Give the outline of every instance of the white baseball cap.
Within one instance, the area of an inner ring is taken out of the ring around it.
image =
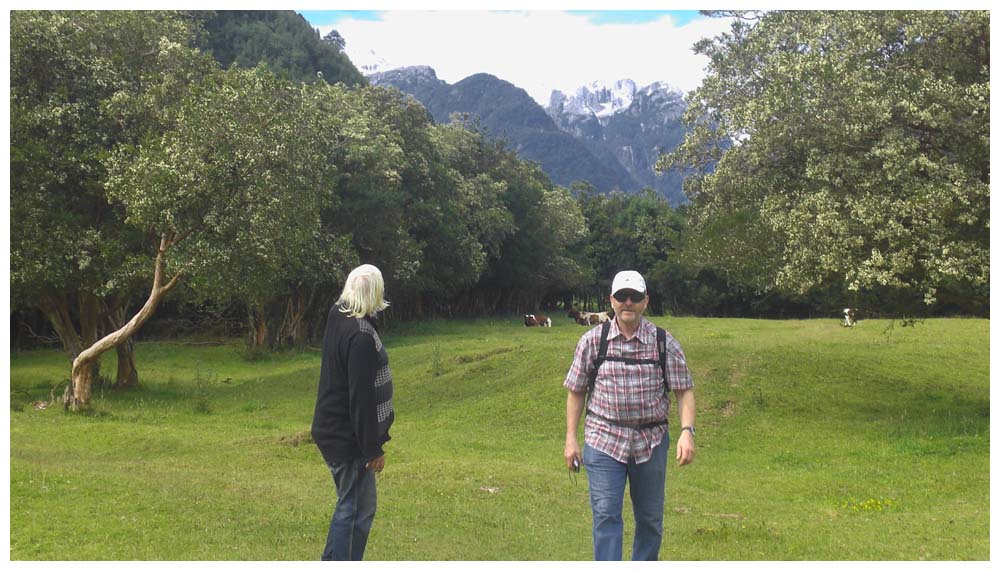
[[[611,292],[612,296],[620,290],[629,289],[642,293],[646,293],[646,285],[643,277],[640,273],[630,270],[618,272],[612,282]]]

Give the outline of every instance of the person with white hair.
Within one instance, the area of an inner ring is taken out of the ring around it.
[[[337,500],[321,560],[362,560],[376,510],[377,498],[375,477],[385,466],[384,444],[390,440],[389,430],[394,420],[392,377],[387,354],[378,333],[374,316],[389,306],[384,297],[384,283],[380,269],[367,263],[354,269],[348,276],[341,295],[329,312],[324,335],[320,376],[311,434],[332,474],[336,488]]]

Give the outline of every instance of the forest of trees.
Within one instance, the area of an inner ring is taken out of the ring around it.
[[[251,353],[314,344],[347,272],[360,262],[376,264],[386,278],[391,320],[604,308],[610,279],[618,269],[635,269],[647,275],[654,314],[775,317],[832,316],[847,303],[873,315],[988,314],[989,112],[988,13],[794,13],[742,14],[731,35],[698,45],[712,60],[709,78],[692,96],[689,140],[659,165],[665,169],[717,165],[688,179],[691,208],[674,209],[653,192],[599,194],[584,180],[564,189],[482,129],[474,118],[438,125],[420,104],[393,89],[369,86],[343,54],[340,35],[323,39],[298,15],[288,12],[11,12],[11,315],[13,344],[55,336],[73,365],[67,403],[84,408],[100,375],[100,356],[113,348],[118,356],[117,386],[139,383],[132,342],[150,319],[239,322]]]

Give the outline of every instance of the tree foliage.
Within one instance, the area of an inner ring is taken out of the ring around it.
[[[332,32],[322,39],[317,31],[300,15],[292,11],[256,10],[244,11],[233,10],[208,13],[204,21],[205,39],[203,46],[225,67],[232,65],[249,69],[263,63],[276,74],[289,79],[311,83],[320,78],[331,84],[342,83],[350,86],[363,85],[368,83],[342,51],[345,44],[343,38]]]
[[[632,194],[618,192],[599,194],[586,185],[577,185],[576,190],[583,214],[586,219],[590,237],[584,247],[587,264],[593,272],[587,288],[600,309],[606,307],[612,277],[621,269],[635,269],[646,277],[653,312],[662,313],[669,298],[677,295],[676,272],[680,269],[681,235],[685,227],[681,212],[672,208],[666,200],[651,189]]]
[[[337,133],[325,129],[324,114],[317,112],[328,86],[314,88],[281,80],[260,67],[249,70],[234,68],[211,75],[192,88],[181,103],[171,127],[132,146],[123,146],[107,158],[109,194],[124,206],[128,223],[156,237],[167,236],[171,246],[170,272],[185,274],[205,295],[222,296],[236,291],[253,298],[252,292],[278,277],[290,254],[303,249],[314,237],[319,225],[320,202],[329,196],[336,165],[327,160],[327,149],[334,144]]]
[[[764,13],[739,13],[730,33],[698,43],[695,50],[710,57],[709,75],[691,95],[686,119],[693,129],[681,147],[661,160],[658,166],[702,166],[718,158],[716,169],[691,178],[686,185],[701,259],[761,288],[803,293],[837,284],[850,291],[897,290],[919,296],[930,305],[943,291],[985,301],[989,293],[989,13],[957,11],[779,11]]]
[[[197,26],[180,12],[13,11],[11,17],[11,285],[14,303],[39,307],[46,314],[71,360],[96,339],[102,329],[118,326],[132,299],[145,284],[144,277],[151,262],[147,241],[139,230],[125,226],[122,208],[108,199],[102,157],[117,145],[128,145],[160,127],[159,118],[148,113],[149,105],[112,108],[124,98],[154,97],[159,105],[174,97],[207,66],[207,59],[190,51],[187,59],[168,48],[193,42]],[[123,363],[132,361],[130,353],[119,352],[119,382],[135,382],[121,377]]]

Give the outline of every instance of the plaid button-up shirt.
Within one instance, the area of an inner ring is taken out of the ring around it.
[[[605,361],[598,372],[588,407],[593,414],[587,414],[584,429],[586,443],[625,464],[632,457],[637,464],[647,461],[651,456],[653,447],[660,443],[667,429],[665,424],[644,428],[632,427],[666,419],[670,401],[668,392],[664,390],[664,379],[658,364],[633,364],[616,361]],[[656,327],[643,317],[636,335],[628,341],[618,328],[617,320],[612,321],[609,329],[607,357],[658,361]],[[583,335],[577,345],[573,362],[563,384],[571,392],[586,392],[589,377],[599,352],[601,326],[597,326]],[[693,388],[693,384],[683,351],[675,338],[668,332],[666,338],[666,379],[669,390],[681,390]]]

